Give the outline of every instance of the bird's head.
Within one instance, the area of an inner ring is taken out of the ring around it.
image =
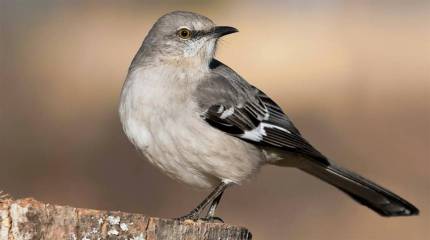
[[[221,36],[237,32],[236,28],[225,26],[217,26],[207,17],[191,12],[176,11],[167,14],[159,18],[153,26],[146,37],[139,52],[141,52],[141,61],[145,62],[175,64],[186,66],[191,65],[195,66],[202,65],[208,65],[215,53],[217,41]]]

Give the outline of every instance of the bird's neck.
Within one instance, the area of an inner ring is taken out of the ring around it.
[[[202,72],[209,72],[209,64],[213,58],[215,53],[216,45],[214,41],[210,44],[203,46],[194,51],[184,49],[184,55],[176,56],[171,56],[167,54],[163,54],[150,48],[142,46],[137,53],[134,58],[131,64],[130,69],[144,67],[154,67],[165,66],[171,68],[184,69],[192,74],[193,71]]]
[[[164,62],[156,66],[152,65],[150,66],[148,65],[132,69],[130,71],[127,78],[127,81],[139,82],[147,89],[154,89],[156,88],[165,89],[168,93],[170,89],[175,90],[172,92],[178,92],[182,94],[191,94],[187,91],[193,91],[207,73],[207,70],[197,67],[191,67],[188,65],[179,64],[168,62]]]
[[[160,59],[159,64],[162,65],[177,69],[177,71],[184,71],[192,75],[197,74],[204,72],[208,72],[209,71],[209,67],[210,59],[203,58],[199,56],[192,56],[194,57],[189,57],[183,58],[185,57],[177,58],[170,58]]]

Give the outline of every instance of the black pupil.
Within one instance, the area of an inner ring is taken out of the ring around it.
[[[187,30],[182,30],[181,33],[182,38],[183,37],[187,37],[188,35],[189,34]]]

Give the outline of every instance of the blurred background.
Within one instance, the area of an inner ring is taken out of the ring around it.
[[[253,181],[228,190],[218,212],[226,222],[249,227],[256,239],[391,239],[430,239],[430,1],[321,1],[317,0],[263,1],[61,1],[0,0],[0,188],[17,198],[31,196],[46,202],[88,208],[119,210],[169,218],[182,215],[199,203],[208,192],[195,190],[172,181],[142,159],[123,134],[117,112],[120,91],[130,62],[150,27],[159,16],[173,10],[195,11],[209,17],[218,24],[236,26],[241,32],[227,37],[220,43],[217,57],[279,102],[307,138],[319,149],[342,165],[354,170],[392,190],[418,206],[421,216],[408,218],[383,218],[357,204],[335,189],[297,170],[267,166]]]

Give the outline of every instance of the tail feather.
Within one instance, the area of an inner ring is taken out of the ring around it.
[[[319,178],[341,190],[351,197],[359,203],[368,207],[383,216],[389,217],[390,216],[407,216],[416,215],[420,212],[417,208],[407,201],[397,195],[373,182],[362,177],[357,174],[334,165],[324,166],[310,161],[305,167],[301,167],[301,169],[310,174]]]

